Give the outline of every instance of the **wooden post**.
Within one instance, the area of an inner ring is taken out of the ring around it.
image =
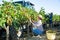
[[[29,27],[31,23],[29,21],[28,24],[27,29],[28,27],[27,32],[28,39],[30,36],[29,30],[30,32]]]
[[[28,35],[29,38],[29,23],[27,27],[28,27],[27,31]]]

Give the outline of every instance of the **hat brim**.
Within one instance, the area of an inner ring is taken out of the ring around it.
[[[41,20],[43,19],[41,17],[37,17]]]

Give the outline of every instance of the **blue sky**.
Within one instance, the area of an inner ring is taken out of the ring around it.
[[[37,12],[40,12],[38,11],[42,8],[40,7],[44,7],[46,12],[47,13],[54,12],[52,13],[60,15],[60,0],[26,0],[24,1],[29,1],[35,5],[34,7]],[[20,1],[18,0],[12,0],[15,1]],[[0,4],[1,2],[1,0],[0,0]]]

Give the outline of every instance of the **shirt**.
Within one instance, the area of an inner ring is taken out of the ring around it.
[[[37,29],[36,28],[40,30],[41,31],[43,31],[42,21],[40,20],[38,21],[33,23],[34,26],[33,29]]]

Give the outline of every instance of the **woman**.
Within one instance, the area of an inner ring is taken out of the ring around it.
[[[34,27],[33,28],[32,30],[35,35],[39,35],[42,34],[44,30],[43,31],[42,22],[42,16],[40,15],[38,16],[38,20],[39,21],[35,22],[32,23]]]

